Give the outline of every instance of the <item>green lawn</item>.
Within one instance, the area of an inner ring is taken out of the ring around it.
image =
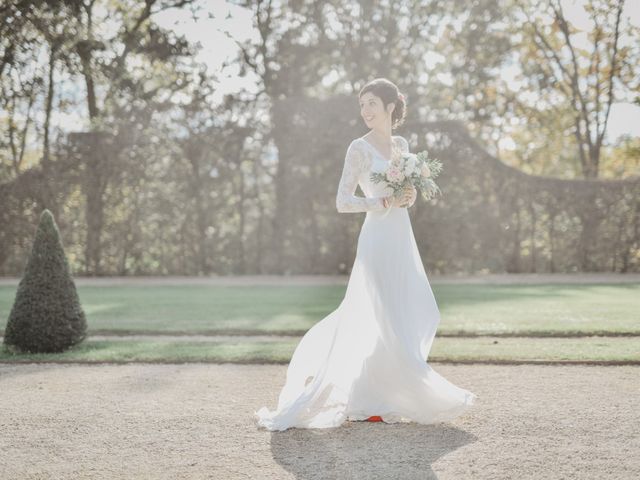
[[[109,341],[88,340],[61,354],[12,355],[0,347],[0,362],[50,361],[103,362],[194,362],[287,363],[300,338],[292,336],[290,340],[278,342],[256,342],[246,341],[221,343],[209,341],[178,341],[167,339],[148,341],[127,340]],[[532,338],[515,338],[481,337],[474,338],[436,337],[429,358],[429,362],[448,361],[577,361],[640,362],[640,342],[637,337]]]
[[[339,305],[346,289],[340,286],[258,287],[173,286],[77,287],[88,320],[90,333],[160,333],[285,334],[293,336],[266,342],[256,338],[209,339],[205,341],[160,339],[88,340],[65,353],[49,355],[13,355],[0,347],[0,361],[47,361],[116,362],[139,361],[172,362],[195,361],[230,362],[288,362],[300,336]],[[610,335],[640,334],[640,284],[593,285],[575,284],[553,285],[432,285],[443,318],[428,361],[587,361],[640,362],[640,336],[583,336],[599,332]],[[0,328],[4,329],[15,294],[14,287],[0,287]],[[584,335],[580,338],[525,338],[531,335]],[[523,335],[523,337],[495,337],[491,335]]]
[[[341,286],[259,287],[175,286],[158,286],[148,287],[129,286],[125,287],[77,287],[88,320],[90,332],[241,333],[273,333],[302,334],[339,305],[344,296],[345,288]],[[640,284],[585,285],[575,284],[547,285],[432,285],[442,318],[438,333],[442,335],[461,333],[476,334],[515,334],[640,333]],[[0,291],[0,330],[4,329],[15,295],[15,287],[1,286]]]

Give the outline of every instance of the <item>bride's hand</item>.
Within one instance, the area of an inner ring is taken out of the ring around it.
[[[415,186],[411,185],[412,186],[405,187],[399,196],[391,195],[385,197],[384,205],[387,207],[398,207],[402,208],[413,205],[415,201],[417,192]]]
[[[403,208],[412,206],[416,199],[417,195],[417,191],[414,185],[409,185],[411,186],[405,187],[400,197],[394,199],[394,206],[399,206],[397,207]]]
[[[417,196],[417,190],[415,186],[413,185],[411,185],[411,197],[409,202],[408,207],[410,207],[415,203]]]

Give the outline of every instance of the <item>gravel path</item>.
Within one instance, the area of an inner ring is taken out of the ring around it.
[[[475,479],[640,479],[640,408],[640,367],[551,366],[433,365],[435,369],[453,382],[471,390],[480,396],[476,406],[452,423],[436,425],[391,425],[350,421],[337,429],[315,430],[293,429],[283,432],[270,432],[255,428],[251,412],[263,405],[274,406],[286,372],[286,365],[187,364],[165,365],[150,364],[110,365],[0,364],[0,478],[5,479],[279,479]]]

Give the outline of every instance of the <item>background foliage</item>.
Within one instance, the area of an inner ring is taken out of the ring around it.
[[[197,60],[198,45],[161,26],[156,18],[164,12],[191,11],[200,16],[207,5],[185,0],[87,0],[34,2],[12,0],[0,6],[0,273],[21,275],[40,212],[46,207],[55,214],[72,270],[87,275],[294,273],[347,273],[351,266],[362,215],[337,214],[334,198],[347,144],[366,130],[358,114],[357,91],[369,79],[382,75],[395,81],[408,98],[408,121],[397,133],[408,138],[412,151],[428,148],[444,162],[443,198],[411,207],[412,224],[427,270],[434,272],[640,271],[638,172],[640,165],[640,139],[627,136],[610,142],[605,135],[612,102],[639,102],[639,31],[623,13],[623,1],[595,0],[585,3],[593,28],[584,32],[569,22],[557,0],[488,0],[441,2],[234,2],[252,13],[254,37],[236,43],[238,53],[215,71]],[[257,86],[232,94],[219,95],[228,76]],[[80,118],[83,126],[70,128],[71,120]],[[504,148],[504,138],[513,139],[512,149]],[[575,40],[583,36],[592,49]]]

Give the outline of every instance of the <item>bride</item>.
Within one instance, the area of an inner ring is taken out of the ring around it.
[[[323,428],[336,427],[347,421],[415,422],[424,424],[451,421],[475,403],[477,395],[451,383],[439,374],[426,362],[440,319],[440,314],[417,248],[407,208],[416,200],[416,188],[407,189],[400,197],[393,197],[391,188],[369,180],[370,172],[382,172],[395,155],[409,151],[408,142],[401,136],[392,136],[390,132],[404,121],[407,105],[394,83],[379,77],[366,84],[359,93],[360,113],[370,131],[364,136],[354,139],[348,147],[336,199],[338,212],[367,212],[358,239],[356,255],[344,298],[337,308],[307,331],[297,346],[291,358],[276,409],[270,412],[265,406],[253,413],[258,427],[281,431],[290,428]],[[353,195],[359,183],[366,197]]]

